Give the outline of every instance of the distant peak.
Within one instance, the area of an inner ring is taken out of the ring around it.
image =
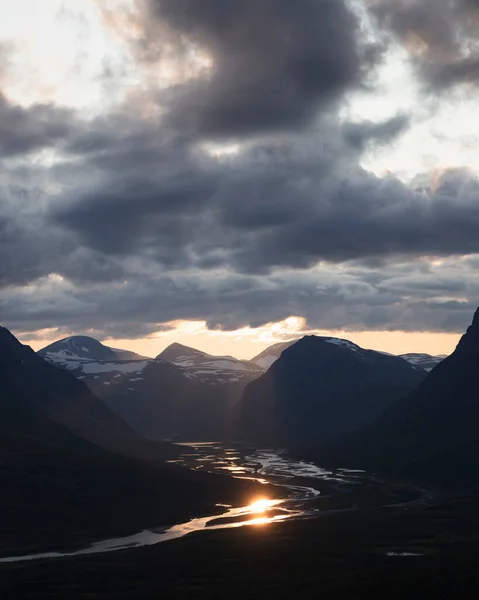
[[[168,346],[165,350],[172,349],[176,350],[180,350],[192,352],[199,352],[199,350],[193,348],[177,342],[174,342]]]
[[[110,348],[104,345],[98,340],[90,336],[78,335],[61,339],[50,344],[38,352],[42,356],[48,356],[53,359],[62,359],[97,360],[114,360],[118,358],[117,354]]]
[[[191,347],[182,344],[177,342],[173,342],[173,343],[166,347],[155,359],[162,359],[171,362],[177,358],[181,356],[210,356],[206,353]]]

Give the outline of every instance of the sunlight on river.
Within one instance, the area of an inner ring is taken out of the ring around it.
[[[296,461],[270,450],[241,449],[213,442],[184,444],[185,450],[178,459],[169,462],[179,464],[186,468],[214,473],[228,472],[230,477],[253,480],[258,483],[269,483],[277,488],[281,499],[273,499],[261,496],[252,499],[248,505],[236,507],[217,503],[217,508],[225,508],[224,514],[197,518],[168,528],[147,530],[129,536],[97,542],[82,550],[69,552],[50,552],[19,556],[0,558],[1,563],[97,554],[153,545],[180,538],[194,532],[227,529],[249,526],[262,526],[287,520],[314,516],[317,510],[309,504],[321,495],[317,487],[318,483],[328,481],[336,487],[340,484],[348,487],[357,483],[353,474],[334,474],[308,462]]]

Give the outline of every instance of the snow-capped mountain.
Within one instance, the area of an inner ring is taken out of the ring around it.
[[[242,383],[246,383],[260,376],[265,369],[251,361],[243,361],[230,356],[214,356],[186,346],[178,343],[173,343],[164,350],[157,358],[164,360],[183,368],[207,385],[222,385]]]
[[[306,336],[283,351],[267,372],[247,386],[239,403],[236,417],[238,424],[237,433],[240,437],[267,444],[298,447],[322,443],[338,438],[372,422],[381,413],[420,384],[427,375],[423,369],[411,364],[399,357],[364,349],[348,340],[326,337]]]
[[[287,342],[283,342],[275,344],[269,347],[252,359],[250,361],[266,370],[270,368],[280,357],[283,351],[297,343],[300,339],[296,339]],[[344,347],[354,352],[360,352],[364,350],[349,340],[332,337],[320,337],[321,340],[328,343]],[[383,354],[391,356],[389,353],[381,353]]]
[[[40,350],[38,354],[51,362],[76,361],[107,361],[120,359],[114,350],[106,346],[94,338],[86,336],[73,336],[56,341]]]
[[[39,350],[38,354],[43,358],[49,362],[62,367],[71,371],[77,369],[79,363],[90,362],[97,363],[131,361],[152,360],[148,358],[127,350],[121,350],[107,346],[94,338],[83,335],[74,335],[74,336],[62,339]]]
[[[74,336],[54,343],[39,352],[49,363],[69,371],[82,381],[107,404],[112,411],[126,421],[138,432],[147,437],[156,438],[170,437],[177,434],[183,437],[219,437],[224,433],[231,408],[239,399],[247,383],[260,376],[264,370],[248,361],[241,361],[229,356],[215,357],[179,344],[173,344],[154,359],[149,358],[108,347],[94,339],[83,336]]]
[[[278,343],[269,347],[252,359],[250,361],[266,370],[270,368],[272,364],[278,360],[284,350],[295,344],[298,340]],[[431,355],[424,353],[407,353],[399,356],[411,364],[429,372],[448,355]],[[323,337],[320,339],[333,344],[342,345],[351,349],[360,349],[360,347],[350,341],[339,338],[329,337]],[[394,356],[392,354],[385,352],[380,352],[385,355]]]
[[[416,366],[420,367],[429,372],[438,364],[448,356],[446,355],[441,355],[433,356],[428,354],[422,353],[409,353],[400,355],[403,359]]]
[[[125,374],[139,374],[152,359],[143,357],[133,352],[129,351],[114,349],[107,346],[95,339],[87,336],[74,336],[54,342],[37,353],[52,364],[70,371],[79,379],[83,379],[88,383],[101,379],[103,384],[110,385],[112,379],[120,377]],[[93,386],[98,392],[98,385]]]
[[[251,362],[266,370],[270,368],[273,363],[280,357],[282,352],[289,347],[294,344],[297,340],[292,340],[290,341],[277,343],[267,348],[259,354],[252,359],[251,358]]]

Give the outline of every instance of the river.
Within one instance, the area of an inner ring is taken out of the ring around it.
[[[191,469],[216,473],[227,473],[232,477],[252,480],[262,484],[272,484],[278,488],[277,498],[270,498],[266,495],[253,498],[249,505],[238,507],[217,504],[216,508],[225,509],[222,514],[197,518],[165,529],[146,530],[133,535],[100,541],[84,549],[68,552],[51,552],[1,558],[0,563],[4,563],[99,554],[153,545],[177,539],[194,532],[209,530],[228,529],[247,526],[258,527],[281,521],[318,517],[326,513],[360,509],[355,500],[355,489],[374,488],[370,495],[382,505],[400,503],[392,492],[378,491],[378,482],[361,471],[340,470],[335,472],[325,470],[312,463],[293,459],[283,455],[278,450],[253,448],[240,444],[207,443],[180,443],[183,450],[179,458],[171,462]]]

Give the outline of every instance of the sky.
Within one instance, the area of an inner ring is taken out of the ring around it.
[[[422,351],[440,355],[452,351],[479,303],[479,179],[477,106],[479,75],[479,3],[475,0],[90,0],[0,0],[0,322],[36,349],[67,335],[84,334],[153,356],[174,340],[211,352],[250,358],[272,343],[313,333],[343,336],[362,345],[394,353]]]

